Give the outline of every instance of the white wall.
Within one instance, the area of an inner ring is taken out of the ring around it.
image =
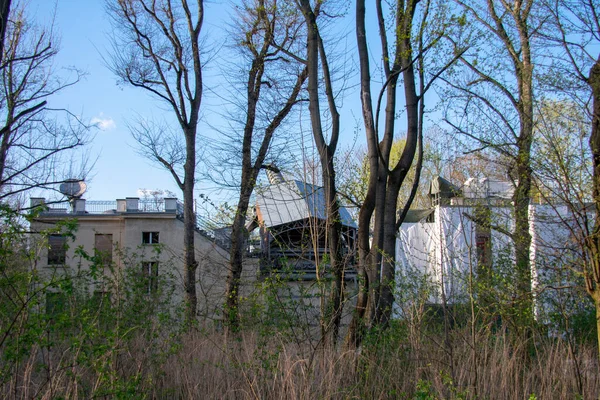
[[[468,216],[473,214],[475,207],[465,206],[437,206],[434,213],[435,222],[430,223],[424,222],[403,224],[399,231],[397,243],[397,277],[399,289],[408,281],[423,278],[433,287],[427,301],[436,304],[442,303],[442,293],[449,304],[464,301],[468,286],[468,276],[470,272],[476,273],[477,253],[475,242],[475,225]],[[530,205],[530,232],[532,236],[532,243],[530,251],[532,274],[532,287],[534,294],[538,294],[536,304],[536,314],[541,315],[551,307],[553,296],[560,296],[557,291],[548,286],[549,282],[555,286],[572,285],[573,271],[581,270],[582,255],[575,237],[583,237],[583,219],[576,217],[567,206]],[[492,226],[500,226],[501,230],[491,229],[492,252],[494,265],[510,266],[514,263],[515,257],[512,239],[500,230],[512,232],[514,228],[514,218],[511,207],[491,207],[491,216]]]

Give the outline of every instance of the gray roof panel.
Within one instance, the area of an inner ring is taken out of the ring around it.
[[[273,185],[268,186],[257,195],[257,205],[266,226],[271,227],[309,218],[310,217],[326,220],[326,208],[324,192],[322,187],[302,182],[298,180],[293,181],[287,181]],[[340,214],[343,226],[358,228],[346,208],[340,206]]]

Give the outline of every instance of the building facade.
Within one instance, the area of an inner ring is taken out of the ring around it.
[[[72,204],[64,203],[47,206],[31,224],[31,232],[50,232],[43,235],[34,235],[34,240],[41,242],[36,269],[43,274],[55,274],[78,270],[88,270],[94,263],[106,266],[104,273],[114,275],[114,271],[122,271],[128,268],[139,271],[140,277],[144,277],[150,291],[154,290],[158,281],[163,278],[167,279],[173,284],[176,300],[183,300],[184,264],[182,204],[173,198],[161,200],[142,201],[138,198],[127,198],[114,201],[87,201],[83,199],[75,199]],[[224,298],[224,284],[228,269],[229,254],[205,231],[197,229],[195,235],[195,245],[196,259],[199,263],[197,275],[198,313],[201,318],[220,318],[219,310]],[[42,198],[31,198],[31,206],[42,206],[46,200]],[[71,232],[65,226],[66,221],[74,221],[75,229]],[[99,286],[93,290],[103,290]]]

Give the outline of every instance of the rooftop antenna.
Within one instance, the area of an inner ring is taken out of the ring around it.
[[[68,198],[68,200],[71,205],[73,212],[75,209],[75,201],[80,198],[86,192],[87,188],[87,184],[83,180],[73,179],[69,179],[60,184],[59,191]]]

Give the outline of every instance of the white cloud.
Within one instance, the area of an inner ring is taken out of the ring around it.
[[[115,129],[116,128],[116,124],[114,120],[110,117],[104,118],[104,116],[102,112],[98,117],[94,117],[90,120],[91,124],[96,126],[103,131]]]

